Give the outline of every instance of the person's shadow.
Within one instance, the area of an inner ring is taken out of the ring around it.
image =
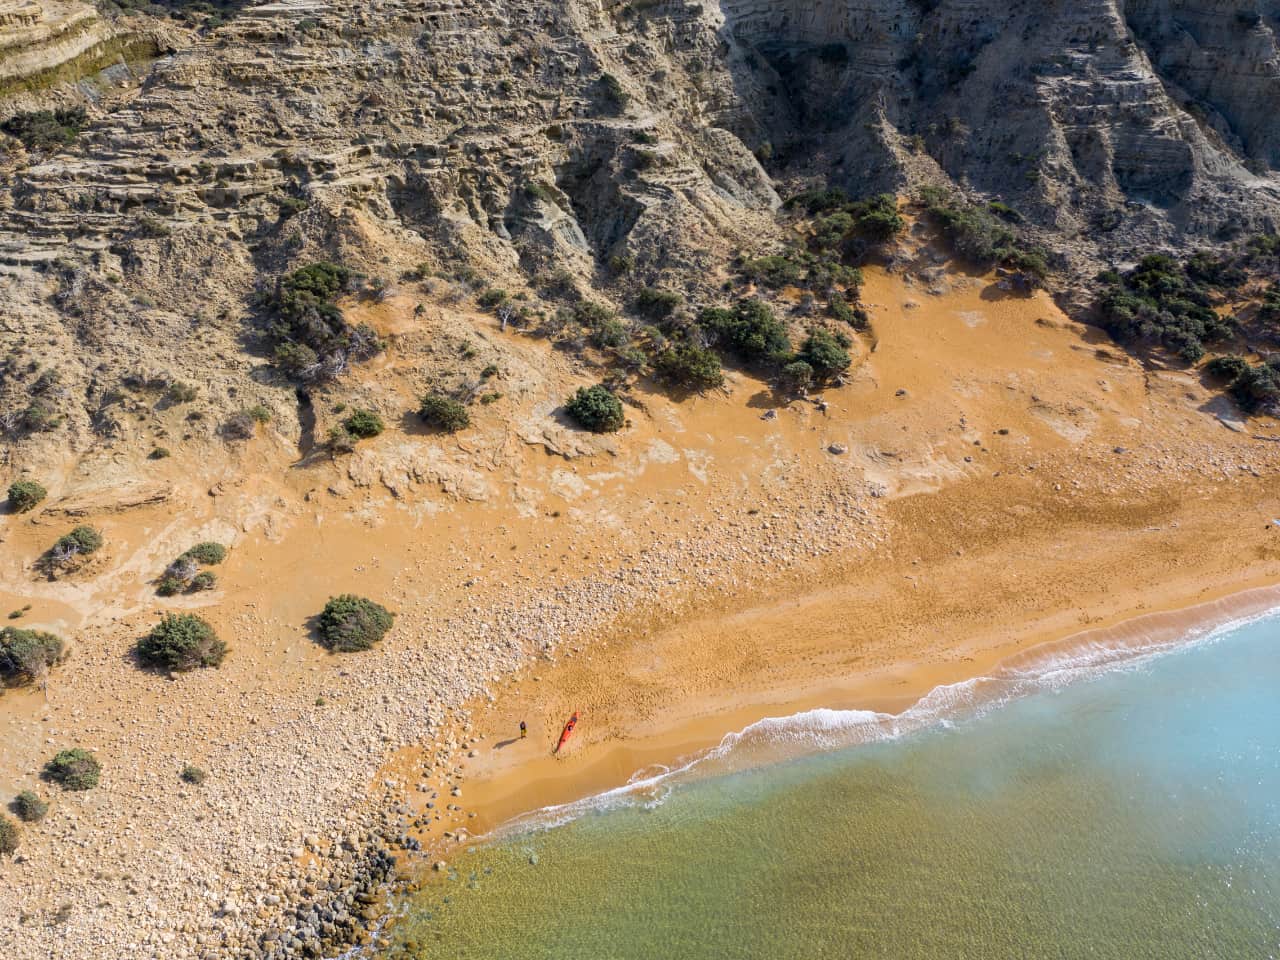
[[[521,738],[517,737],[515,737],[499,742],[494,745],[494,749],[502,749],[516,743]]]

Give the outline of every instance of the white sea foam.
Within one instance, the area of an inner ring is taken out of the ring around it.
[[[1105,641],[1091,641],[1084,636],[1026,651],[991,674],[935,687],[898,715],[865,710],[813,709],[786,716],[763,718],[736,732],[729,733],[714,747],[669,766],[657,765],[638,772],[622,786],[573,802],[545,807],[513,820],[490,835],[496,839],[531,831],[560,827],[587,814],[627,805],[651,807],[662,803],[679,784],[803,756],[892,739],[933,728],[949,729],[1030,695],[1058,689],[1117,670],[1141,668],[1156,657],[1214,641],[1259,620],[1280,616],[1280,609],[1272,608],[1214,625],[1174,633],[1155,625],[1151,630],[1136,629]]]

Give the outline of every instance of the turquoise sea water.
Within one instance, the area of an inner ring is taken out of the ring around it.
[[[1280,619],[1270,617],[1155,656],[1094,649],[935,693],[903,719],[827,710],[754,725],[700,763],[588,804],[546,813],[459,860],[453,876],[412,902],[391,954],[425,958],[599,960],[714,958],[1019,958],[1247,960],[1280,956]]]

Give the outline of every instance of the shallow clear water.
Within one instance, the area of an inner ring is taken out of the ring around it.
[[[996,710],[958,704],[953,717],[897,736],[730,773],[735,750],[718,759],[715,775],[675,778],[552,829],[525,831],[458,858],[456,875],[420,895],[395,935],[410,957],[599,960],[711,958],[1118,958],[1249,960],[1280,956],[1280,619],[1273,617],[1126,667],[1082,671],[1071,684],[1039,681]],[[776,728],[772,740],[797,751],[816,741],[811,722]],[[868,716],[831,714],[819,727],[864,725]]]

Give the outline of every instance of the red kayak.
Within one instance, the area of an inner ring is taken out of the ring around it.
[[[579,714],[576,710],[566,723],[554,753],[558,754],[574,731],[579,719]]]

